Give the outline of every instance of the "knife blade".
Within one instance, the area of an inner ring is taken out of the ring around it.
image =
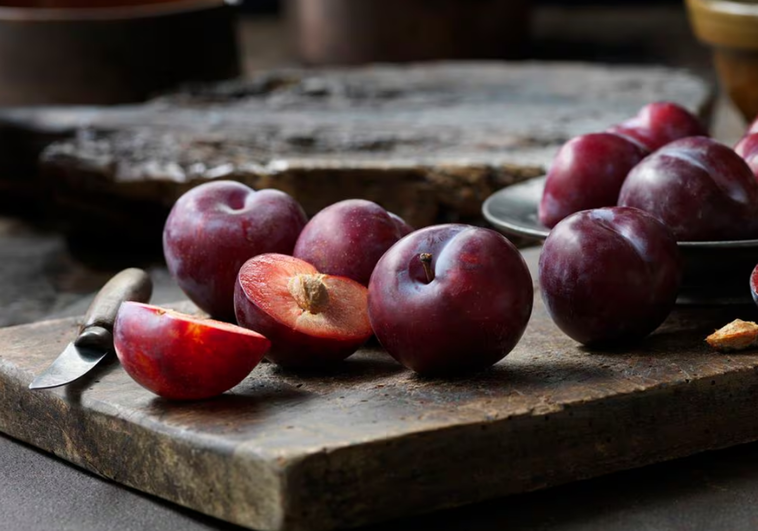
[[[45,389],[65,385],[79,379],[92,369],[113,350],[113,326],[120,304],[125,301],[149,302],[152,292],[152,281],[146,272],[137,268],[130,268],[122,271],[110,279],[98,293],[88,308],[77,336],[62,352],[50,366],[34,378],[28,388],[33,389]]]

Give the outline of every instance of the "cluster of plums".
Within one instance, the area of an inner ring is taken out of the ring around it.
[[[322,367],[344,360],[375,335],[387,352],[405,366],[419,373],[445,373],[482,368],[501,360],[519,341],[529,320],[533,302],[533,281],[521,254],[505,237],[489,229],[460,224],[435,225],[414,231],[402,219],[370,201],[355,199],[334,203],[308,220],[301,206],[287,193],[273,190],[255,191],[240,182],[216,181],[192,188],[175,203],[164,227],[163,246],[168,270],[186,295],[214,319],[204,319],[145,304],[130,302],[122,304],[115,325],[114,345],[124,369],[134,380],[157,394],[170,399],[200,399],[220,394],[242,381],[263,358],[286,368]]]
[[[539,279],[543,299],[553,320],[568,335],[586,345],[600,345],[644,337],[661,324],[673,308],[681,281],[682,268],[677,241],[733,240],[758,238],[758,181],[753,173],[758,167],[758,125],[753,125],[734,150],[709,138],[695,116],[673,103],[659,102],[644,106],[637,116],[602,133],[588,134],[572,139],[560,149],[548,173],[538,213],[542,223],[552,228],[540,256]]]
[[[437,225],[414,231],[401,219],[373,202],[355,199],[332,204],[308,220],[301,206],[288,194],[273,190],[256,191],[234,181],[217,181],[193,188],[176,202],[164,227],[163,244],[168,269],[187,296],[214,319],[203,319],[140,303],[124,302],[116,320],[114,344],[123,367],[138,383],[162,396],[174,399],[197,399],[217,395],[238,384],[263,358],[287,368],[319,367],[346,359],[374,334],[386,351],[403,365],[419,373],[448,373],[487,367],[505,357],[522,337],[531,314],[533,299],[532,279],[521,254],[505,237],[491,230],[460,224]],[[758,126],[754,125],[735,151],[708,138],[696,117],[674,103],[660,102],[645,106],[636,117],[602,132],[573,138],[560,149],[549,171],[539,210],[540,221],[552,228],[539,259],[539,284],[547,309],[558,327],[578,342],[592,347],[639,339],[656,330],[674,307],[683,271],[676,241],[751,238],[758,232],[758,182],[750,167],[758,169]]]

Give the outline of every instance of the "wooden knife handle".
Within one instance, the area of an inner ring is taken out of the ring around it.
[[[152,281],[146,272],[137,268],[128,268],[117,274],[106,283],[93,300],[85,315],[81,331],[83,332],[89,328],[100,327],[112,333],[117,312],[123,301],[149,302],[152,292]]]

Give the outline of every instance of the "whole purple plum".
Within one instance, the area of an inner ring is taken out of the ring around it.
[[[752,133],[742,138],[735,146],[735,152],[744,159],[757,178],[758,176],[758,133]]]
[[[176,201],[167,219],[163,233],[163,249],[169,271],[185,294],[200,308],[217,319],[234,321],[234,290],[239,269],[249,259],[264,252],[291,254],[298,236],[308,220],[302,208],[289,194],[275,190],[256,191],[241,183],[233,181],[216,181],[200,185],[188,191]]]
[[[374,202],[360,199],[351,199],[338,202],[323,209],[310,220],[298,238],[294,249],[293,256],[311,263],[322,273],[331,275],[347,277],[367,286],[374,267],[383,254],[402,237],[414,230],[397,216],[387,211]]]
[[[420,229],[403,238],[388,250],[377,264],[370,281],[368,299],[369,318],[376,337],[388,352],[403,365],[419,373],[446,373],[484,368],[495,363],[507,355],[519,341],[527,325],[533,307],[533,286],[531,276],[520,253],[505,237],[491,230],[460,224],[446,224]]]
[[[754,237],[756,230],[756,214],[758,210],[758,183],[745,161],[730,148],[706,137],[690,137],[670,143],[646,158],[632,170],[623,184],[618,201],[619,205],[639,208],[648,212],[665,224],[679,241],[734,240]]]
[[[668,229],[649,214],[635,208],[611,207],[579,212],[565,219],[553,228],[545,242],[539,260],[539,283],[544,303],[556,325],[571,338],[585,345],[611,345],[641,339],[656,329],[673,309],[682,277],[681,259],[676,242]]]
[[[622,123],[608,129],[608,131],[628,137],[642,144],[650,151],[654,151],[673,141],[686,137],[697,136],[707,136],[707,131],[696,116],[686,109],[672,102],[663,101],[651,103],[642,107],[636,116]]]
[[[540,221],[547,227],[552,227],[567,216],[581,210],[615,205],[623,182],[630,170],[649,153],[638,144],[623,137],[609,133],[595,133],[573,138],[561,147],[551,165],[538,211]]]

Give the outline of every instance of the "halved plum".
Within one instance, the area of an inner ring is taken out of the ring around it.
[[[255,257],[247,261],[239,271],[234,297],[236,316],[239,324],[263,334],[273,342],[267,358],[277,364],[288,367],[311,367],[335,363],[348,357],[372,336],[372,331],[368,316],[368,289],[350,278],[321,274],[311,263],[289,256],[271,253]]]

